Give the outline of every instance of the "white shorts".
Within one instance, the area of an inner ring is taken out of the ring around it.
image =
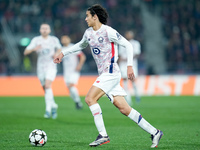
[[[127,65],[126,64],[124,65],[119,65],[120,67],[121,74],[122,78],[128,78],[127,75]],[[135,77],[135,79],[138,75],[138,71],[137,67],[133,66],[133,70]]]
[[[77,84],[80,77],[80,73],[78,72],[74,72],[70,74],[64,74],[64,80],[67,85],[70,84]]]
[[[45,84],[45,82],[48,78],[48,80],[54,81],[57,73],[57,69],[48,69],[45,71],[40,71],[42,70],[38,71],[37,72],[37,76],[39,79],[42,86],[46,85]]]
[[[101,89],[105,92],[107,96],[113,104],[114,98],[113,100],[113,96],[125,96],[127,95],[123,88],[120,86],[121,74],[119,73],[104,73],[100,75],[96,80],[93,85]]]

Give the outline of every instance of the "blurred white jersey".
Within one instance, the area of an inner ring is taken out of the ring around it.
[[[34,37],[31,41],[32,42],[28,45],[26,49],[29,50],[30,50],[36,47],[37,46],[41,45],[41,49],[37,50],[36,52],[38,56],[37,63],[37,74],[40,79],[44,78],[51,75],[44,74],[44,72],[48,72],[48,74],[51,72],[55,72],[53,74],[57,71],[56,65],[53,61],[53,57],[56,52],[57,49],[61,49],[61,45],[57,37],[49,35],[47,39],[45,39],[41,36]],[[53,78],[56,75],[52,75],[51,76],[51,80],[53,80]]]
[[[30,44],[28,45],[26,49],[29,50],[30,50],[36,47],[37,46],[41,45],[42,48],[35,52],[38,54],[38,58],[37,62],[38,68],[41,64],[42,67],[42,65],[46,65],[51,63],[55,64],[53,62],[53,57],[56,51],[56,49],[60,49],[61,47],[61,45],[57,37],[53,36],[51,36],[49,35],[47,39],[45,39],[41,36],[38,36],[32,39]]]
[[[78,52],[76,52],[70,55],[68,55],[64,57],[63,58],[63,64],[64,74],[70,74],[76,71],[76,68],[79,62],[79,56],[83,53],[80,51]],[[70,47],[74,45],[75,44],[70,43],[72,44],[70,44],[66,47],[62,47],[62,50],[66,50],[70,48]]]
[[[140,43],[136,40],[133,40],[133,39],[129,41],[132,44],[133,48],[133,69],[135,77],[139,76],[138,75],[138,62],[137,58],[134,58],[134,56],[142,54],[141,53],[141,47]],[[127,78],[127,64],[126,66],[127,59],[127,55],[128,54],[124,53],[124,49],[126,49],[122,46],[119,46],[119,54],[121,61],[119,63],[120,71],[121,69],[122,78]]]
[[[80,76],[80,72],[75,70],[77,69],[76,68],[79,62],[79,57],[82,53],[83,52],[80,51],[76,52],[70,55],[68,55],[64,57],[63,58],[63,71],[64,79],[66,84],[71,83],[77,84],[75,83],[77,83]],[[70,43],[67,47],[62,47],[62,50],[66,50],[70,48],[70,47],[74,45],[75,44]]]
[[[127,65],[133,66],[132,65],[132,63],[133,49],[130,43],[114,29],[106,25],[102,24],[101,28],[96,31],[94,31],[92,27],[88,28],[85,32],[81,41],[68,50],[61,52],[65,55],[72,53],[76,51],[79,51],[84,48],[89,44],[94,59],[97,65],[99,76],[103,73],[119,73],[120,71],[117,63],[118,57],[118,44],[126,47],[126,49],[123,53],[127,53],[128,57]]]

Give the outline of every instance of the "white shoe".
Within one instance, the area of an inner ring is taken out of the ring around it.
[[[45,118],[49,119],[51,116],[49,112],[47,110],[44,115],[44,119]]]
[[[94,142],[90,143],[89,146],[94,147],[101,145],[106,144],[110,142],[110,138],[107,136],[103,136],[100,134],[99,134]]]
[[[81,102],[77,102],[76,105],[76,109],[82,109],[83,105]]]
[[[57,110],[58,106],[56,104],[56,107],[54,107],[51,109],[52,119],[56,119],[57,117]]]
[[[157,130],[157,133],[155,135],[151,135],[152,143],[151,148],[153,148],[157,147],[161,138],[163,134],[164,133],[160,130]]]

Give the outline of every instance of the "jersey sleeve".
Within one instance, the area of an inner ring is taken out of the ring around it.
[[[88,44],[86,32],[85,32],[81,41],[77,43],[68,49],[60,51],[62,52],[64,56],[67,55],[68,55],[75,52],[80,51],[88,46]]]
[[[56,49],[61,49],[62,47],[58,38],[56,36],[55,38],[55,43],[56,47],[55,45]]]
[[[118,46],[118,51],[119,49],[118,53],[119,51],[119,56],[122,56],[125,49],[123,46],[119,45]]]
[[[36,37],[32,39],[30,43],[26,48],[27,50],[31,50],[37,46],[36,43]]]
[[[128,41],[115,30],[111,28],[108,28],[107,33],[108,31],[108,37],[111,43],[112,42],[116,43],[120,46],[126,47],[125,48],[127,55],[127,66],[132,66],[133,64],[133,48],[132,44]]]

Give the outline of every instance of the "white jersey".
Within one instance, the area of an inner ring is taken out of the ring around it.
[[[134,52],[133,50],[133,52],[133,69],[135,77],[139,76],[138,75],[138,63],[137,58],[134,58],[134,56],[139,55],[140,55],[141,51],[141,47],[139,42],[135,40],[131,39],[133,40],[128,41],[132,44]],[[127,69],[126,64],[127,60],[127,56],[128,55],[124,54],[124,50],[125,48],[123,46],[119,46],[119,54],[121,61],[119,63],[120,71],[121,69],[122,78],[127,78]]]
[[[102,24],[101,28],[96,31],[94,31],[92,27],[88,28],[85,32],[81,41],[72,47],[67,50],[63,50],[62,53],[65,55],[79,51],[82,49],[86,48],[89,43],[91,50],[94,59],[97,65],[99,76],[103,73],[119,73],[120,71],[117,63],[118,55],[118,44],[123,46],[126,47],[126,52],[128,56],[127,66],[132,66],[133,50],[132,45],[122,36],[115,30],[112,28],[106,25]]]
[[[134,58],[135,55],[140,55],[141,51],[141,47],[140,43],[136,40],[133,40],[133,39],[129,41],[132,45],[133,47],[133,51],[134,49],[133,54],[133,66],[136,67],[138,66],[138,63],[137,58]],[[123,60],[119,62],[122,63],[126,63],[127,59],[127,56],[125,52],[124,54],[124,49],[126,49],[122,46],[119,46],[119,55],[122,59]]]
[[[65,56],[63,59],[63,66],[64,74],[73,74],[71,73],[76,72],[76,68],[79,62],[79,58],[78,57],[83,53],[80,51],[78,52],[76,52],[70,55]],[[62,50],[67,50],[75,44],[70,43],[67,47],[62,47]]]
[[[56,68],[56,64],[53,63],[53,57],[56,51],[56,49],[60,49],[61,47],[61,45],[57,37],[49,35],[47,39],[45,39],[41,36],[38,36],[32,39],[30,44],[28,45],[26,49],[29,50],[30,50],[36,47],[37,46],[41,45],[42,48],[36,51],[37,55],[38,53],[37,65],[37,69],[41,68],[43,71],[46,68]]]

